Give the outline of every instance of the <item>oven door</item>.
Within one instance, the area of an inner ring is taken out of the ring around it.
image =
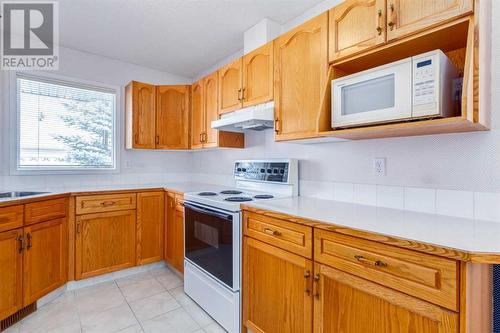
[[[192,263],[232,290],[239,290],[239,214],[225,211],[189,202],[184,202],[185,208],[185,258]]]
[[[347,127],[394,121],[411,118],[412,114],[412,66],[411,59],[406,59],[395,63],[338,79],[332,81],[332,94],[333,98],[332,109],[332,128]]]

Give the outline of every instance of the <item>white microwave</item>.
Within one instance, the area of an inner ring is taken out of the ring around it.
[[[436,50],[430,52],[336,79],[332,81],[332,128],[341,128],[422,118],[445,117],[456,115],[459,111],[457,107],[458,97],[461,92],[454,91],[454,79],[458,79],[458,70],[441,50]]]

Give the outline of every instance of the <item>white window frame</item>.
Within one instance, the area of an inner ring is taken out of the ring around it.
[[[121,119],[121,88],[117,86],[73,78],[65,76],[36,71],[32,71],[28,73],[20,71],[11,71],[9,79],[9,99],[10,129],[9,133],[10,141],[10,175],[39,175],[62,174],[108,174],[119,173],[121,162],[120,158],[121,146],[120,133],[122,132]],[[103,89],[115,92],[115,107],[113,119],[113,164],[114,168],[70,167],[20,167],[18,162],[20,153],[20,113],[17,96],[17,79],[19,75],[36,79],[46,80],[68,84],[75,87],[94,89]]]

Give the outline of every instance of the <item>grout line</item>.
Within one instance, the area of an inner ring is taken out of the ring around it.
[[[116,282],[116,280],[113,280],[114,282],[117,286],[125,301],[125,302],[132,313],[137,322],[140,326],[142,331],[145,332],[144,328],[140,320],[138,319],[129,302],[126,298],[122,290],[118,284]],[[128,327],[127,328],[134,326],[136,325],[132,325]],[[126,329],[125,327],[124,329]]]

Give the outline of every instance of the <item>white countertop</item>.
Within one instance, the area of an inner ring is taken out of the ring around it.
[[[422,213],[349,203],[306,197],[294,197],[274,200],[244,203],[249,206],[334,225],[389,236],[455,249],[467,252],[500,253],[500,223]]]
[[[62,194],[85,192],[98,192],[128,190],[141,190],[161,188],[183,193],[203,191],[209,190],[219,186],[211,184],[191,182],[170,182],[168,183],[142,184],[129,184],[123,185],[117,184],[113,185],[89,186],[80,187],[82,186],[58,187],[51,188],[40,190],[46,192],[48,192],[39,195],[19,198],[6,198],[0,199],[0,203],[14,203],[21,200],[44,197]],[[38,190],[31,189],[27,191],[36,191]],[[10,190],[5,190],[6,192]]]

